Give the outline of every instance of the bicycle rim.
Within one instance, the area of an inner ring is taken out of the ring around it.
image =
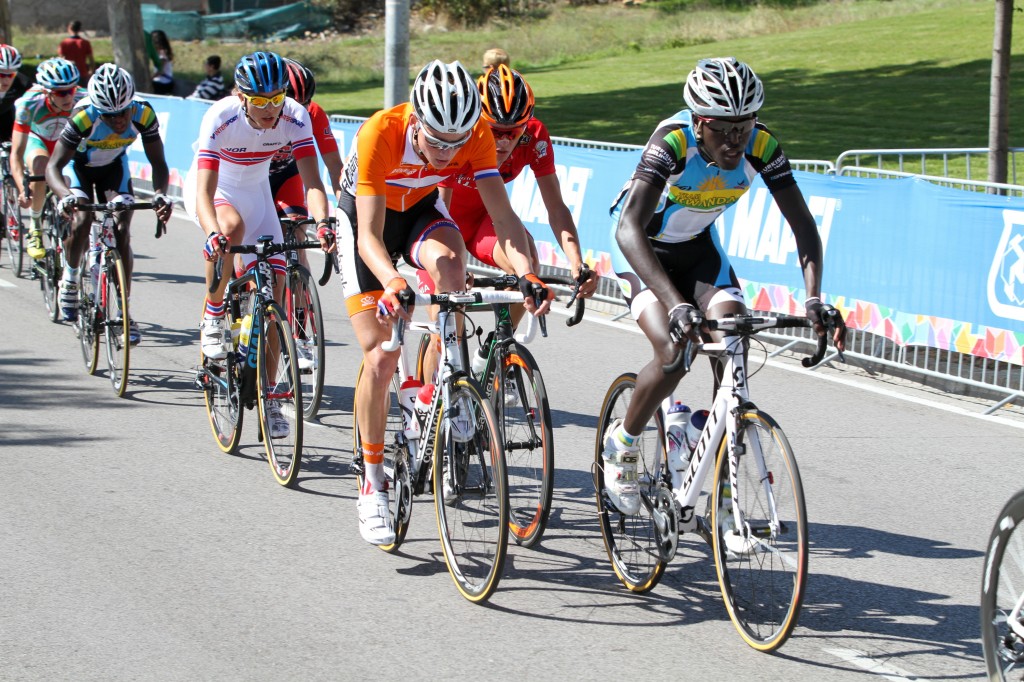
[[[302,355],[300,359],[300,378],[302,387],[304,418],[309,421],[316,417],[322,401],[325,371],[325,341],[323,335],[323,316],[317,288],[309,272],[302,265],[291,268],[288,278],[287,300],[289,319],[297,349]]]
[[[503,371],[495,373],[495,380],[491,385],[491,401],[501,425],[508,478],[510,521],[509,527],[513,538],[520,546],[531,547],[541,540],[549,516],[553,489],[554,463],[552,419],[544,382],[534,358],[526,349],[513,346],[503,357]]]
[[[636,384],[636,373],[626,373],[616,378],[607,391],[599,418],[595,450],[594,480],[598,513],[604,544],[615,573],[624,586],[636,593],[647,592],[656,586],[663,575],[667,562],[661,558],[658,540],[651,511],[657,485],[663,476],[664,458],[662,445],[664,429],[660,411],[648,422],[638,440],[638,478],[641,496],[641,506],[636,515],[624,515],[613,506],[605,492],[603,447],[604,435],[615,420],[624,418]]]
[[[257,370],[259,379],[259,413],[264,445],[269,463],[275,479],[279,484],[290,487],[295,485],[300,468],[303,430],[303,409],[301,387],[294,343],[284,310],[276,303],[271,303],[264,308],[261,338],[250,340],[250,344],[259,342]],[[270,420],[274,412],[279,412],[283,419],[279,424],[277,431],[273,431]]]
[[[1022,679],[1024,670],[1024,640],[1010,628],[1010,618],[1024,590],[1024,531],[1020,528],[1024,519],[1024,491],[1019,491],[1004,505],[991,531],[986,553],[981,592],[981,622],[983,653],[989,679],[995,681]],[[1017,623],[1022,622],[1018,614]]]
[[[728,613],[737,630],[748,645],[760,651],[774,651],[788,639],[798,619],[806,584],[808,555],[808,534],[805,503],[800,475],[788,440],[772,418],[755,409],[742,414],[740,442],[745,448],[739,458],[733,486],[728,486],[729,459],[723,449],[719,456],[712,501],[713,548],[718,579]],[[744,528],[736,528],[732,507],[734,499],[738,503]],[[758,466],[757,451],[763,454],[764,471]]]
[[[478,603],[486,600],[495,590],[500,579],[507,550],[508,520],[507,478],[503,451],[494,415],[475,380],[462,376],[452,382],[449,406],[444,406],[444,416],[437,434],[433,475],[436,514],[443,552],[450,573],[460,593],[471,602]],[[453,429],[452,420],[461,420],[462,427]]]
[[[106,355],[110,380],[116,394],[120,397],[124,396],[128,384],[130,352],[129,333],[129,321],[125,273],[122,260],[116,251],[109,251],[106,255],[106,264],[101,274],[101,297],[103,308],[103,324]]]
[[[384,442],[384,471],[389,491],[389,509],[395,531],[395,542],[377,547],[388,553],[396,553],[402,544],[407,533],[411,517],[412,487],[408,463],[408,448],[404,433],[404,425],[398,400],[399,390],[396,377],[391,383],[385,405],[381,405],[382,413],[387,415]],[[363,474],[361,448],[362,444],[356,408],[353,404],[353,434],[354,452],[353,461],[356,472],[357,492],[363,488]],[[362,374],[363,366],[361,363],[357,376],[357,386]]]
[[[24,226],[22,222],[21,210],[18,201],[18,195],[16,187],[12,178],[7,178],[3,185],[4,197],[4,209],[7,231],[7,248],[13,271],[16,277],[21,277],[24,259]]]
[[[86,274],[80,278],[78,318],[75,324],[78,337],[86,370],[89,375],[95,374],[97,368],[99,353],[99,329],[101,310],[96,303],[96,293],[90,275]]]
[[[58,301],[58,284],[62,276],[61,256],[62,248],[59,218],[56,212],[52,195],[50,195],[44,205],[42,222],[47,228],[44,233],[49,242],[44,259],[40,265],[40,286],[49,318],[53,322],[58,322],[60,318],[60,311]]]

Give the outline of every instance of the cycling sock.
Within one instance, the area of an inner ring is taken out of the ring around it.
[[[620,426],[615,435],[618,441],[619,442],[627,447],[632,447],[635,443],[639,436],[640,435],[632,435],[627,433],[624,427]]]
[[[361,494],[367,494],[384,488],[383,456],[384,444],[380,444],[363,442],[361,449],[363,455],[364,469],[364,482]]]
[[[224,318],[226,311],[226,302],[222,300],[220,303],[212,303],[208,297],[206,300],[204,318],[207,319],[215,319]]]
[[[74,283],[78,279],[80,268],[72,268],[69,266],[65,267],[63,272],[62,281],[69,283]]]

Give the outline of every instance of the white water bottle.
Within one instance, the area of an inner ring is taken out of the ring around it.
[[[414,410],[416,418],[419,420],[421,429],[425,428],[429,413],[434,400],[435,385],[432,383],[428,383],[421,386],[418,390],[415,400]]]
[[[691,418],[691,411],[689,407],[678,401],[671,406],[666,417],[666,432],[668,444],[668,461],[671,474],[673,488],[677,489],[681,486],[683,473],[689,465],[689,455],[690,451],[687,447],[685,433]]]
[[[412,377],[407,377],[400,387],[400,407],[403,414],[404,428],[405,437],[411,440],[419,439],[421,433],[420,420],[416,413],[416,403],[417,395],[424,384]]]
[[[95,292],[99,285],[100,264],[102,256],[102,245],[98,242],[91,247],[89,254],[89,268],[91,287],[91,291]]]
[[[688,452],[687,457],[693,452],[698,442],[709,415],[709,411],[704,409],[693,412],[685,431],[686,447]]]

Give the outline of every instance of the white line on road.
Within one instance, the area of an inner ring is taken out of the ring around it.
[[[17,288],[17,285],[6,281],[1,279],[0,280],[0,287],[15,288]]]
[[[839,648],[823,648],[823,651],[860,668],[868,672],[896,682],[927,682],[927,679],[905,672],[894,666],[880,662],[871,658],[868,654],[851,649]]]

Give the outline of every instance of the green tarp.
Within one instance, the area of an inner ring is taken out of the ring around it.
[[[175,12],[162,10],[155,4],[141,4],[144,29],[148,32],[157,29],[165,31],[171,40],[192,40],[215,39],[219,40],[244,39],[283,39],[309,32],[317,32],[329,28],[332,22],[331,15],[326,11],[307,2],[301,2],[268,9],[248,9],[227,13],[202,15],[197,12]]]

